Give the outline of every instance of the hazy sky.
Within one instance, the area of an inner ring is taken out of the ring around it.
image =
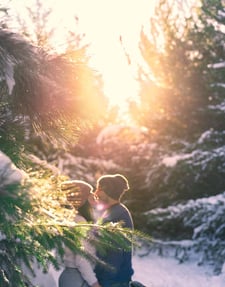
[[[137,63],[141,60],[138,48],[139,37],[142,25],[148,21],[150,17],[152,9],[152,0],[92,0],[66,1],[72,3],[73,8],[68,5],[66,9],[70,8],[68,13],[71,13],[73,9],[78,14],[80,27],[86,34],[87,39],[90,39],[91,45],[92,63],[103,75],[105,83],[105,91],[112,103],[117,103],[128,98],[136,96],[138,85],[135,80]],[[130,55],[132,60],[128,66],[127,52]],[[58,5],[62,5],[61,1]]]
[[[103,76],[106,95],[110,98],[112,103],[117,103],[121,104],[131,97],[135,97],[137,93],[138,85],[134,79],[136,76],[136,71],[137,63],[141,60],[138,48],[139,37],[142,25],[148,23],[152,10],[152,0],[65,0],[61,1],[51,0],[45,0],[44,3],[53,7],[54,15],[53,25],[57,26],[58,34],[57,44],[60,45],[64,42],[64,26],[73,28],[75,24],[74,17],[75,14],[79,19],[78,24],[79,30],[85,34],[85,39],[90,44],[90,48],[89,52],[92,58],[91,63]],[[12,0],[13,8],[23,13],[25,6],[33,7],[34,0]],[[128,53],[132,61],[128,64],[128,59],[125,54]]]

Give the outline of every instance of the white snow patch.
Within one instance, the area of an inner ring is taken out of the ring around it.
[[[8,89],[10,96],[13,90],[14,84],[15,86],[14,71],[14,63],[10,60],[9,56],[7,59],[6,68],[4,72],[5,72],[5,78],[8,88]]]
[[[154,254],[150,255],[146,257],[142,257],[135,256],[133,262],[135,273],[133,279],[139,281],[147,287],[185,287],[189,286],[194,287],[224,287],[225,274],[221,274],[220,276],[215,276],[211,275],[211,271],[204,267],[197,266],[195,262],[188,262],[181,264],[175,259],[171,258],[164,258]]]
[[[210,69],[211,68],[217,69],[220,68],[225,68],[225,62],[221,62],[217,63],[208,65]]]
[[[139,140],[141,139],[147,134],[148,130],[146,127],[133,126],[125,125],[118,125],[114,124],[116,125],[110,125],[103,129],[99,134],[96,139],[96,143],[98,144],[102,144],[106,142],[113,137],[114,137],[118,136],[120,132],[127,131],[131,134],[132,134],[134,138],[133,139]]]
[[[212,133],[212,129],[208,130],[203,133],[202,134],[198,140],[198,144],[203,144],[205,140],[206,139],[210,137]]]
[[[3,187],[10,184],[14,184],[21,183],[22,181],[26,176],[26,175],[23,171],[19,169],[14,165],[10,159],[10,158],[0,151],[0,179],[1,179],[0,183],[0,187]]]
[[[176,154],[176,155],[165,157],[162,159],[162,163],[166,166],[168,167],[172,167],[176,165],[178,161],[192,157],[192,154],[179,154],[181,155]]]
[[[225,112],[225,101],[223,101],[223,102],[217,105],[211,105],[208,107],[212,110],[216,110],[220,111]]]

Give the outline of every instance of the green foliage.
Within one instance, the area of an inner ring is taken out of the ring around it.
[[[219,94],[215,92],[216,83],[221,82],[224,72],[221,70],[209,68],[212,64],[224,61],[224,51],[223,44],[224,32],[216,27],[222,20],[218,21],[219,13],[223,11],[220,0],[216,6],[214,2],[204,1],[202,8],[193,6],[190,13],[184,7],[181,1],[168,1],[160,1],[151,20],[149,33],[143,31],[141,35],[140,49],[143,57],[148,67],[147,71],[140,70],[140,81],[142,88],[140,93],[141,101],[140,107],[134,105],[131,108],[138,122],[150,128],[152,138],[159,138],[166,135],[175,136],[181,138],[193,139],[198,134],[209,128],[208,115],[207,106],[215,101]]]
[[[0,32],[0,41],[1,49],[0,53],[1,79],[0,85],[1,93],[0,98],[1,102],[0,107],[1,116],[0,127],[0,148],[16,162],[17,164],[21,155],[21,151],[28,150],[26,139],[36,135],[47,138],[47,142],[51,141],[56,146],[62,146],[67,143],[76,142],[78,137],[82,132],[90,127],[101,115],[104,101],[101,89],[101,79],[99,75],[88,66],[88,62],[84,50],[77,53],[68,52],[68,54],[52,56],[43,51],[32,46],[29,42],[22,38],[17,34],[2,30]]]
[[[112,248],[111,240],[117,243],[120,248],[126,248],[128,240],[134,240],[130,232],[115,226],[102,226],[87,224],[75,224],[74,219],[74,211],[64,208],[65,196],[60,191],[59,187],[60,183],[65,177],[61,176],[52,177],[52,171],[34,161],[30,163],[33,139],[39,138],[42,152],[51,153],[53,149],[62,149],[67,143],[75,142],[81,133],[102,116],[105,112],[105,102],[102,92],[102,80],[99,74],[89,67],[86,55],[86,47],[74,51],[69,44],[65,53],[58,55],[51,53],[44,47],[38,47],[18,34],[2,29],[0,33],[0,126],[0,148],[19,166],[26,170],[28,177],[22,185],[8,185],[0,191],[0,285],[4,287],[12,287],[16,283],[18,287],[32,286],[32,280],[27,275],[23,268],[30,270],[33,275],[36,262],[45,273],[51,263],[57,269],[63,257],[65,246],[93,261],[98,259],[90,255],[83,247],[83,239],[88,240],[97,245],[107,248]],[[47,39],[44,28],[39,26],[37,37],[37,43],[42,45]],[[94,238],[89,235],[93,228],[98,230],[99,239]],[[46,11],[45,18],[49,15],[50,11]]]
[[[0,149],[11,158],[16,165],[26,170],[29,176],[24,185],[13,185],[1,186],[0,194],[1,198],[0,205],[0,285],[4,287],[12,287],[16,281],[18,287],[33,286],[24,268],[34,272],[33,268],[37,263],[43,271],[47,271],[50,263],[57,269],[64,253],[64,245],[90,259],[95,261],[82,246],[82,240],[87,239],[87,233],[91,226],[83,226],[74,224],[74,214],[61,206],[61,198],[66,197],[59,193],[59,181],[52,181],[52,171],[44,168],[31,159],[29,152],[32,151],[32,138],[38,137],[43,150],[48,149],[47,143],[61,149],[69,142],[75,142],[82,131],[87,129],[101,114],[104,100],[101,90],[101,77],[88,66],[88,60],[85,56],[85,50],[81,49],[77,52],[69,51],[62,55],[51,55],[44,50],[33,46],[26,40],[19,35],[5,30],[0,30],[0,56],[1,76],[0,87],[1,91],[0,98]],[[3,170],[1,175],[5,175]]]
[[[144,228],[149,230],[156,237],[166,241],[152,241],[151,248],[156,250],[162,248],[163,244],[174,250],[175,256],[177,258],[182,262],[189,259],[193,254],[198,254],[197,261],[199,265],[206,264],[213,266],[215,274],[220,274],[225,259],[224,252],[224,234],[225,228],[223,218],[225,213],[224,206],[224,192],[219,195],[200,199],[195,201],[189,200],[182,204],[175,204],[165,208],[159,208],[153,209],[145,214],[143,219],[146,224]]]
[[[148,142],[156,145],[155,149],[145,152],[150,154],[147,165],[143,160],[144,165],[143,169],[139,167],[140,171],[139,175],[130,176],[134,181],[134,197],[141,201],[138,210],[145,210],[159,206],[165,206],[184,200],[217,194],[223,191],[223,178],[221,166],[224,166],[223,143],[224,133],[223,107],[224,97],[224,66],[218,66],[225,61],[224,38],[224,1],[201,1],[201,5],[195,4],[191,10],[186,9],[183,1],[164,1],[159,1],[154,14],[150,21],[150,29],[149,33],[144,30],[141,35],[140,50],[148,68],[147,71],[140,70],[140,82],[142,86],[140,107],[134,105],[131,107],[138,122],[149,128]],[[182,156],[175,166],[168,166],[164,164],[164,159],[178,156]],[[130,199],[132,209],[137,208],[135,200]],[[204,139],[197,143],[202,135],[211,135]],[[142,182],[144,177],[146,184],[136,185],[136,181]],[[141,199],[139,193],[141,189],[143,199]],[[136,195],[135,186],[138,191]]]
[[[64,251],[66,246],[76,253],[81,255],[94,262],[99,259],[90,253],[84,248],[83,241],[87,241],[103,252],[107,252],[107,248],[121,248],[125,249],[130,248],[127,243],[132,241],[133,245],[137,239],[142,238],[149,240],[148,236],[129,229],[122,228],[120,224],[107,224],[105,225],[89,223],[76,223],[74,220],[77,210],[65,208],[66,199],[65,194],[61,191],[60,186],[61,181],[66,180],[67,176],[60,176],[56,175],[42,162],[33,166],[28,158],[25,167],[29,176],[24,178],[23,184],[11,184],[5,185],[4,190],[0,190],[1,199],[0,204],[0,267],[1,271],[0,278],[0,285],[6,287],[12,287],[16,279],[19,287],[32,286],[32,276],[27,274],[29,269],[30,274],[35,275],[34,266],[38,266],[43,272],[47,272],[50,265],[58,269],[63,259]]]

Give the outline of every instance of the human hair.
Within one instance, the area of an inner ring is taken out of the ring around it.
[[[66,192],[69,193],[74,191],[73,196],[76,196],[76,192],[78,192],[77,196],[78,198],[83,196],[84,201],[83,203],[77,210],[81,216],[83,216],[87,221],[91,221],[93,220],[91,212],[91,207],[88,201],[88,197],[91,192],[93,192],[93,187],[88,183],[84,181],[80,180],[68,180],[61,183],[61,190]]]
[[[117,200],[121,198],[121,197],[125,191],[129,190],[129,185],[128,181],[125,176],[124,176],[120,174],[115,174],[109,175],[111,174],[107,175],[104,175],[100,177],[97,181],[97,185],[110,197],[113,199]]]
[[[91,210],[91,206],[89,202],[88,203],[88,199],[78,210],[79,214],[82,216],[89,222],[93,221],[93,216]]]
[[[82,180],[66,180],[61,183],[61,190],[64,191],[70,190],[70,189],[78,187],[83,190],[89,190],[89,192],[92,192],[93,191],[93,187],[88,183]]]

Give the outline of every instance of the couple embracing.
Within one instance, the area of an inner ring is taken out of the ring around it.
[[[75,203],[78,212],[75,218],[76,222],[94,221],[93,217],[94,211],[98,212],[98,216],[97,220],[102,223],[113,222],[111,223],[123,222],[123,227],[133,229],[133,223],[131,215],[128,209],[120,201],[125,192],[130,188],[127,180],[122,174],[102,175],[97,181],[96,189],[93,193],[93,189],[91,185],[83,181],[75,180],[66,181],[61,184],[61,189],[66,192],[67,199],[71,204]],[[64,269],[59,278],[59,287],[128,287],[133,274],[132,261],[132,247],[131,245],[129,251],[115,248],[108,250],[104,255],[96,252],[98,258],[112,268],[107,268],[102,264],[97,262],[94,267],[86,258],[74,253],[68,248],[65,249],[64,264]],[[94,253],[95,251],[87,242],[83,242],[84,248],[90,252]],[[100,210],[94,208],[98,206],[102,206]]]

